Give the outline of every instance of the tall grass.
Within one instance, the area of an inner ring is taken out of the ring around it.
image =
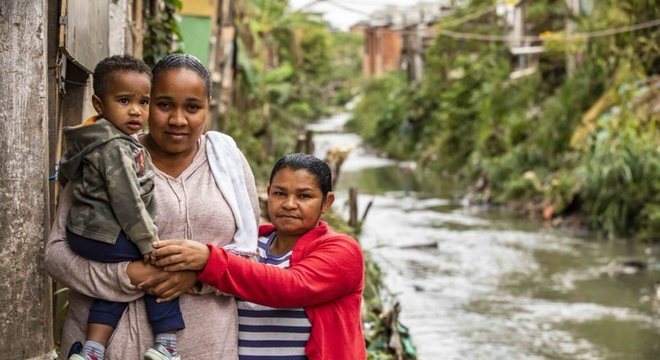
[[[655,127],[655,118],[646,126],[640,126],[639,115],[628,109],[615,108],[613,112],[601,118],[599,130],[589,139],[589,146],[585,153],[578,171],[582,179],[581,194],[584,210],[593,226],[604,230],[610,234],[630,235],[637,232],[641,238],[660,241],[660,135]]]

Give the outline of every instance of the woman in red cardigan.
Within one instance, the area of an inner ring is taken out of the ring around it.
[[[334,200],[334,195],[331,191],[331,172],[326,163],[312,156],[303,154],[290,154],[279,160],[272,170],[268,190],[268,213],[272,224],[262,225],[259,230],[259,262],[254,262],[228,252],[223,249],[186,240],[168,240],[155,243],[154,256],[158,258],[158,265],[169,271],[199,270],[198,280],[216,287],[222,292],[235,295],[239,301],[239,359],[264,359],[279,356],[286,359],[306,359],[353,360],[367,358],[361,322],[361,304],[364,276],[364,260],[359,244],[349,236],[333,232],[319,217],[329,210]]]

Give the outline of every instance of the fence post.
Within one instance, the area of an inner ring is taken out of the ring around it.
[[[349,187],[349,216],[348,225],[354,228],[358,226],[358,206],[357,202],[358,194],[356,187]]]

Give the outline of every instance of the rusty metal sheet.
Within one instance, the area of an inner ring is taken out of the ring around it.
[[[108,35],[109,35],[109,0],[66,0],[61,3],[65,10],[64,15],[60,20],[64,28],[65,34],[64,49],[69,57],[88,71],[92,72],[95,65],[101,60],[109,55]]]

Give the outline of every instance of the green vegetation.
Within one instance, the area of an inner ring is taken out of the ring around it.
[[[361,44],[360,36],[352,34],[330,32],[326,23],[312,14],[286,11],[287,0],[249,0],[238,3],[243,14],[238,22],[239,36],[237,61],[238,65],[235,100],[232,110],[222,122],[225,126],[220,126],[240,142],[258,177],[265,178],[273,162],[283,154],[294,151],[298,134],[302,132],[305,124],[330,113],[334,106],[341,105],[351,98],[350,92],[360,72],[361,60],[355,53],[360,51],[356,44]]]
[[[660,32],[657,27],[609,36],[568,40],[562,35],[566,20],[571,13],[564,1],[547,0],[528,3],[526,17],[530,34],[543,34],[545,51],[538,58],[537,72],[521,77],[511,77],[516,61],[504,43],[461,40],[439,35],[425,56],[424,79],[418,84],[408,84],[401,73],[370,80],[364,87],[364,96],[356,108],[350,126],[371,144],[395,158],[419,160],[428,170],[456,174],[465,181],[481,180],[483,200],[497,203],[527,203],[531,209],[547,218],[570,215],[584,216],[588,225],[611,236],[631,236],[654,241],[660,241],[660,135],[657,110],[660,61]],[[579,32],[622,27],[660,18],[660,4],[654,0],[609,0],[572,17]],[[472,1],[470,5],[450,19],[444,20],[437,26],[461,32],[492,34],[502,34],[501,19],[491,12],[466,24],[452,26],[453,20],[493,5],[485,1]],[[566,55],[576,55],[578,64],[572,76],[567,75]]]
[[[238,25],[239,38],[237,60],[238,69],[233,107],[225,119],[219,119],[222,128],[237,141],[250,163],[258,182],[264,182],[274,162],[284,154],[294,151],[298,135],[302,133],[306,124],[332,112],[352,99],[361,73],[361,35],[329,31],[327,24],[312,14],[286,12],[287,0],[246,0],[238,3],[241,16]],[[405,328],[398,321],[398,308],[390,309],[383,305],[380,271],[374,262],[367,260],[363,314],[369,359],[387,360],[396,358],[398,352],[402,359],[413,359],[416,353]],[[326,218],[334,229],[358,237],[354,230],[337,214],[329,214]],[[391,337],[401,336],[401,340],[394,349]]]
[[[253,168],[258,183],[266,181],[272,165],[282,155],[295,150],[297,135],[304,130],[306,124],[332,112],[341,107],[354,97],[361,74],[361,35],[330,31],[326,23],[314,15],[285,12],[288,0],[243,0],[234,2],[237,11],[238,43],[236,85],[232,107],[225,119],[217,119],[222,130],[233,136]],[[398,307],[390,309],[383,305],[380,270],[374,262],[367,260],[364,301],[364,322],[368,328],[365,333],[369,359],[387,360],[395,358],[397,351],[405,359],[413,359],[415,352],[406,328],[398,322]],[[148,24],[144,40],[144,59],[151,67],[164,56],[172,52],[182,38],[175,14],[181,8],[182,0],[164,0],[164,12],[157,11],[156,3],[143,11]],[[69,288],[61,288],[54,293],[57,297],[54,307],[57,339],[69,304],[63,297]],[[339,215],[332,213],[326,218],[335,230],[357,236],[356,232]],[[394,350],[390,338],[395,334],[401,337],[400,344]]]
[[[178,52],[174,47],[178,41],[182,38],[180,31],[179,25],[176,19],[176,12],[181,10],[182,4],[181,0],[164,0],[162,9],[158,6],[158,2],[151,2],[148,7],[144,9],[144,14],[147,24],[143,41],[143,59],[148,65],[153,67],[158,60],[168,54],[174,52]]]

